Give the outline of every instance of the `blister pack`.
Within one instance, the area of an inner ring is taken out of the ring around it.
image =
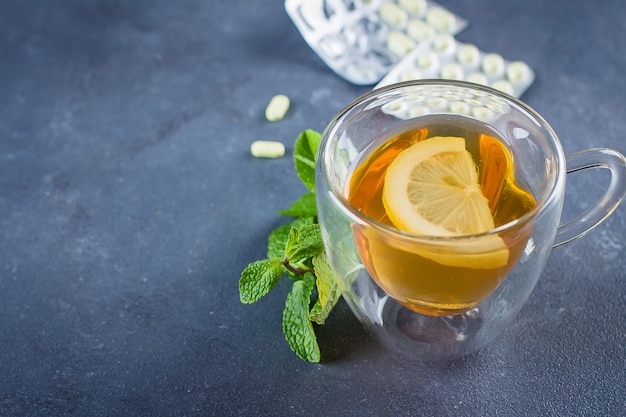
[[[413,89],[406,90],[412,93],[388,103],[382,107],[382,112],[399,119],[409,119],[434,114],[470,115],[475,119],[489,124],[495,121],[499,115],[507,111],[508,104],[502,98],[478,91],[461,93],[452,90],[444,86],[437,88],[431,88],[428,93],[418,86],[413,86]]]
[[[358,85],[370,85],[378,82],[405,56],[422,45],[432,43],[438,34],[455,35],[467,26],[468,22],[433,1],[425,0],[285,0],[285,8],[288,14],[307,43],[333,71],[346,80]]]
[[[419,79],[449,79],[467,81],[489,86],[519,98],[535,79],[534,71],[525,63],[521,61],[508,61],[496,53],[487,53],[480,50],[473,44],[459,42],[448,34],[438,34],[433,39],[423,43],[411,51],[395,66],[388,73],[375,88],[398,82]]]

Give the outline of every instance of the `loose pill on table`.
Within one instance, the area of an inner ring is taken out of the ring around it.
[[[267,141],[259,140],[252,143],[250,149],[251,154],[256,157],[261,158],[279,158],[285,155],[285,146],[281,142],[271,141]]]
[[[268,121],[278,121],[283,119],[288,110],[290,105],[290,101],[288,97],[282,94],[280,94],[273,97],[270,101],[265,110],[265,116]]]

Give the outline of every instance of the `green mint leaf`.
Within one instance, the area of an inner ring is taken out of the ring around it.
[[[310,225],[315,223],[315,218],[312,216],[302,216],[297,218],[290,224],[284,225],[277,228],[269,235],[268,240],[267,258],[271,259],[278,258],[282,260],[285,256],[285,250],[291,228],[297,228],[306,225]]]
[[[300,133],[295,142],[293,154],[296,173],[302,182],[310,191],[315,192],[315,165],[318,147],[321,140],[321,134],[311,129],[308,129]]]
[[[309,318],[318,324],[323,325],[328,316],[338,301],[341,295],[336,274],[329,263],[325,252],[322,252],[312,259],[315,270],[317,291],[318,291],[318,298],[314,306],[311,311]]]
[[[290,224],[290,228],[299,228],[303,226],[315,224],[315,217],[298,217]],[[309,271],[313,269],[312,263],[311,259],[303,261],[297,267],[303,271]],[[293,279],[299,279],[301,273],[296,273],[296,271],[290,271],[287,267],[287,274]],[[281,259],[285,259],[286,257],[285,251],[286,243],[283,247],[283,251],[281,255]]]
[[[282,260],[285,255],[285,249],[288,239],[290,230],[292,226],[288,224],[277,228],[269,235],[268,239],[267,258],[272,259],[278,258]]]
[[[321,236],[321,232],[318,224],[314,224],[310,225],[306,225],[298,228],[292,228],[290,232],[285,250],[285,255],[289,263],[294,265],[304,261],[317,255],[324,250],[323,242]]]
[[[285,268],[280,259],[266,259],[250,263],[244,270],[241,275],[239,282],[240,299],[242,303],[247,304],[253,303],[269,292],[276,284],[285,271]]]
[[[311,322],[309,319],[309,308],[311,296],[315,283],[315,279],[312,274],[306,273],[301,280],[295,281],[290,292],[287,297],[285,307],[283,314],[283,332],[292,350],[301,358],[308,361],[316,363],[320,361],[320,352],[315,333]]]
[[[314,193],[307,193],[294,202],[289,208],[285,210],[279,211],[279,214],[289,216],[301,217],[300,216],[316,217],[317,213],[316,198]]]
[[[291,223],[291,227],[295,228],[299,228],[306,225],[311,225],[315,224],[315,218],[312,216],[302,216],[297,218]]]

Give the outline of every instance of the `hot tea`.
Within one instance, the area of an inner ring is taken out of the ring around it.
[[[523,216],[535,207],[535,198],[515,179],[515,162],[506,143],[486,124],[460,116],[446,116],[421,117],[420,125],[374,144],[375,148],[358,164],[350,179],[349,202],[362,213],[379,223],[381,227],[365,229],[355,225],[355,235],[360,256],[371,275],[386,292],[400,303],[415,311],[430,315],[448,315],[466,311],[474,307],[494,291],[518,261],[533,230],[520,221],[517,232],[504,237],[488,232]],[[389,233],[389,227],[406,232],[406,236]]]

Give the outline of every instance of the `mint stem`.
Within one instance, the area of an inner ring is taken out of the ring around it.
[[[309,270],[305,270],[294,266],[289,263],[288,259],[285,258],[282,262],[286,269],[295,274],[301,276],[307,273],[308,272],[312,272]]]

